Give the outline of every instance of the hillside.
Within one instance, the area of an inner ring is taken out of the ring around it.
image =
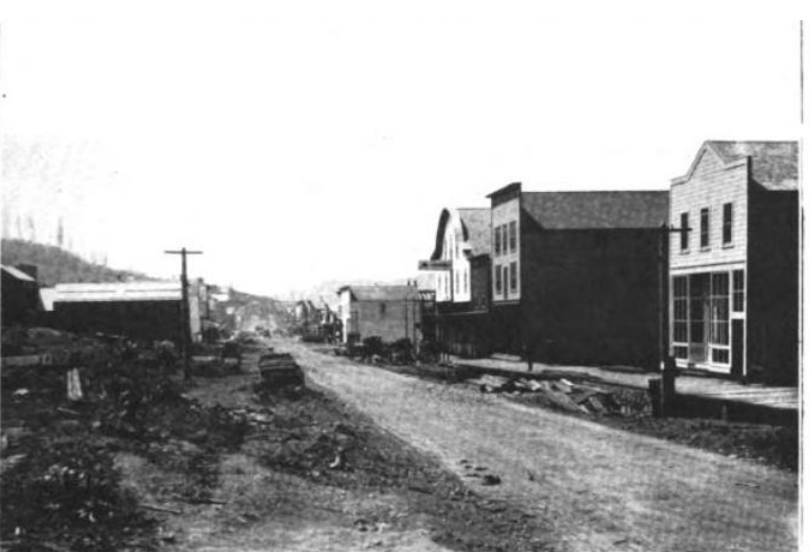
[[[36,243],[18,239],[2,239],[1,250],[2,264],[12,265],[23,264],[32,264],[37,266],[39,271],[39,281],[41,286],[49,287],[59,283],[87,282],[92,283],[113,282],[131,279],[144,280],[154,279],[142,274],[129,271],[112,269],[108,267],[89,262],[74,254],[55,246]]]

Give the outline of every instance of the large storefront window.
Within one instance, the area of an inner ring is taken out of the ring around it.
[[[688,353],[688,281],[686,276],[673,277],[673,353],[676,358],[687,359]]]
[[[711,280],[711,302],[712,308],[711,315],[712,333],[711,331],[712,362],[729,364],[729,347],[730,343],[729,320],[730,316],[729,301],[729,273],[724,272],[712,274]]]
[[[733,312],[744,312],[745,308],[745,279],[744,270],[735,270],[733,273]]]
[[[672,352],[676,358],[698,363],[730,364],[730,317],[732,292],[729,272],[691,274],[672,278]],[[737,281],[740,277],[735,274],[734,285],[735,309],[737,301]]]

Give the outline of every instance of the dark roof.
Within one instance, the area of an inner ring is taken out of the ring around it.
[[[491,245],[491,208],[459,208],[458,212],[464,228],[464,238],[471,247],[470,255],[475,256],[489,253]]]
[[[610,191],[606,192],[523,192],[522,197],[522,209],[542,227],[548,229],[626,229],[659,227],[668,220],[669,191]]]
[[[373,285],[369,286],[344,286],[341,291],[347,289],[351,291],[353,298],[357,301],[390,301],[415,300],[419,298],[418,290],[415,286],[399,285],[384,286],[380,285]]]
[[[747,157],[751,157],[753,177],[758,183],[770,190],[798,190],[798,142],[792,141],[713,141],[705,142],[727,163]]]
[[[11,276],[18,280],[29,282],[36,282],[36,280],[28,274],[17,268],[9,265],[0,265],[3,271],[7,273]]]

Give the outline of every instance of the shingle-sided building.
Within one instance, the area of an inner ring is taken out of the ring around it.
[[[671,181],[671,225],[692,230],[672,236],[670,244],[670,342],[677,365],[747,378],[795,382],[798,372],[799,265],[798,143],[794,142],[749,142],[707,141],[701,147],[686,174]]]
[[[396,285],[388,286],[382,285],[356,286],[341,287],[337,292],[340,299],[340,315],[343,331],[343,343],[348,342],[351,335],[359,340],[378,335],[384,342],[393,342],[403,338],[408,338],[415,342],[419,339],[420,311],[419,295],[417,287],[408,285]]]
[[[661,228],[668,220],[668,193],[664,191],[553,192],[523,192],[520,183],[513,183],[491,194],[492,244],[491,272],[493,345],[495,350],[516,354],[530,354],[537,360],[555,362],[630,364],[648,367],[658,366],[659,320],[659,253]]]
[[[437,339],[451,353],[473,356],[485,354],[489,351],[488,345],[490,292],[489,287],[491,210],[487,208],[442,209],[439,219],[434,250],[429,260],[419,262],[419,267],[423,277],[423,287],[435,291]]]

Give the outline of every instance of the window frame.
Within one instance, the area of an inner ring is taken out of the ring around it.
[[[509,245],[509,251],[514,253],[517,249],[517,221],[511,221],[508,223]]]
[[[732,302],[731,313],[745,313],[745,269],[737,269],[732,272],[732,283],[731,296]]]
[[[700,212],[700,246],[701,250],[710,248],[710,209],[708,208],[702,208]]]
[[[510,292],[517,293],[518,289],[517,266],[517,261],[512,261],[509,266],[510,266],[509,277],[510,277],[509,282],[509,286]]]
[[[733,202],[723,203],[722,235],[722,245],[727,246],[733,244]]]
[[[680,250],[683,252],[689,250],[689,212],[683,212],[680,216],[680,222],[681,226],[680,233]]]

